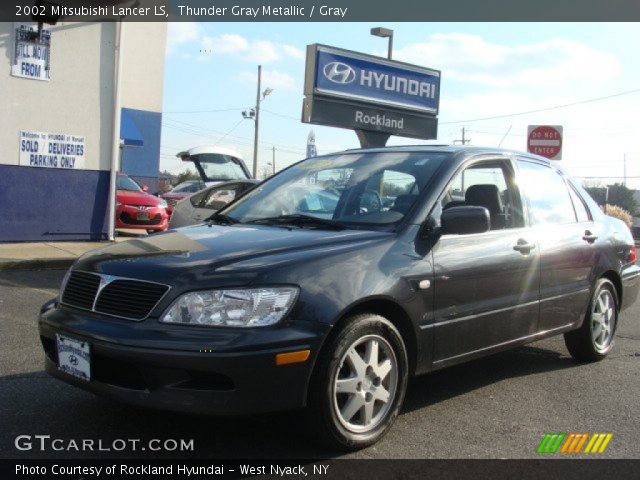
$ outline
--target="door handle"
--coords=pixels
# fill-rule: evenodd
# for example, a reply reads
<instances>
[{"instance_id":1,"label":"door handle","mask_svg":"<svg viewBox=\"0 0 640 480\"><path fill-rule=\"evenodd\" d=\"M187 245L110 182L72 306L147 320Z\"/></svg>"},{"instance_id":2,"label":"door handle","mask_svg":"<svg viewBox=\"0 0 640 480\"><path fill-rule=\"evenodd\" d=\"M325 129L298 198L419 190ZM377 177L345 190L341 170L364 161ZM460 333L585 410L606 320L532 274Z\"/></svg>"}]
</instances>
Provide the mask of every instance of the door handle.
<instances>
[{"instance_id":1,"label":"door handle","mask_svg":"<svg viewBox=\"0 0 640 480\"><path fill-rule=\"evenodd\" d=\"M513 249L523 254L528 254L531 250L535 248L535 245L533 244L528 243L525 239L519 239Z\"/></svg>"},{"instance_id":2,"label":"door handle","mask_svg":"<svg viewBox=\"0 0 640 480\"><path fill-rule=\"evenodd\" d=\"M591 232L592 231L586 230L582 238L584 240L590 243L592 243L599 237Z\"/></svg>"}]
</instances>

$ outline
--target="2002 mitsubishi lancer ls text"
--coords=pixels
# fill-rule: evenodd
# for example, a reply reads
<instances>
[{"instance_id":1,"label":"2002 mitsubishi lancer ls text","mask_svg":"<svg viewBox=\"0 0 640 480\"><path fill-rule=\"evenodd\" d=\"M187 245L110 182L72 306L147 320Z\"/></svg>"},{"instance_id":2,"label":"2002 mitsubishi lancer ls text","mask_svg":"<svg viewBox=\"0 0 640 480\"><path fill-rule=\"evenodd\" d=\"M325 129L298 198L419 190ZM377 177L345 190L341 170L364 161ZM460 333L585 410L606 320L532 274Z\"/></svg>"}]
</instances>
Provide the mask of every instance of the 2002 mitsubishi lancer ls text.
<instances>
[{"instance_id":1,"label":"2002 mitsubishi lancer ls text","mask_svg":"<svg viewBox=\"0 0 640 480\"><path fill-rule=\"evenodd\" d=\"M529 154L468 147L419 146L356 150L303 160L272 177L201 224L98 249L80 258L65 276L60 297L44 305L38 322L48 372L61 380L108 397L149 407L222 415L258 413L307 407L322 439L344 449L357 449L378 441L392 425L404 400L407 378L561 333L571 355L581 362L601 360L611 351L620 312L638 297L640 268L636 264L636 248L626 224L604 215L580 185L565 174L558 164Z\"/></svg>"}]
</instances>

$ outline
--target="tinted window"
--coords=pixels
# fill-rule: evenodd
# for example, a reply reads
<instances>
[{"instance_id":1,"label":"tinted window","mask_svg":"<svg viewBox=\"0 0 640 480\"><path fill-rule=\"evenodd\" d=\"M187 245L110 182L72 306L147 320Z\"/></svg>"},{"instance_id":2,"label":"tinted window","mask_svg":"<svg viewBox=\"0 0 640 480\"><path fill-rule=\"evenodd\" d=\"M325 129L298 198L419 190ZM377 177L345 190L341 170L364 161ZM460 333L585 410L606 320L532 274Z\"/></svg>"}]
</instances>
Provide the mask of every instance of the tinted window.
<instances>
[{"instance_id":1,"label":"tinted window","mask_svg":"<svg viewBox=\"0 0 640 480\"><path fill-rule=\"evenodd\" d=\"M590 216L588 211L584 203L584 202L574 190L574 189L570 187L569 190L571 198L573 202L574 207L578 222L586 222L590 221Z\"/></svg>"},{"instance_id":2,"label":"tinted window","mask_svg":"<svg viewBox=\"0 0 640 480\"><path fill-rule=\"evenodd\" d=\"M443 210L451 207L468 205L485 207L490 212L491 230L522 227L524 223L519 193L513 181L513 173L508 163L491 161L472 165L456 175L444 195L441 202Z\"/></svg>"},{"instance_id":3,"label":"tinted window","mask_svg":"<svg viewBox=\"0 0 640 480\"><path fill-rule=\"evenodd\" d=\"M529 200L532 224L560 224L576 222L576 217L568 188L563 178L553 169L544 165L525 161L519 161L520 173L520 183Z\"/></svg>"}]
</instances>

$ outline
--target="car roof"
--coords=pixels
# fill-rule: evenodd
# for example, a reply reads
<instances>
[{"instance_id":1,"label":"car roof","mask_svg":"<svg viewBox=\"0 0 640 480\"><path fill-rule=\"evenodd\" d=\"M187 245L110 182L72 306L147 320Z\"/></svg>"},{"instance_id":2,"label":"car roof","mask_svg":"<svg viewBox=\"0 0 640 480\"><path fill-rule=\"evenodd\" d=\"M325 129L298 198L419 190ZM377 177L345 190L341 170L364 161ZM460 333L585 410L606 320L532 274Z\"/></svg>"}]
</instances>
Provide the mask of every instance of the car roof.
<instances>
[{"instance_id":1,"label":"car roof","mask_svg":"<svg viewBox=\"0 0 640 480\"><path fill-rule=\"evenodd\" d=\"M396 152L432 152L451 153L458 157L466 158L479 155L516 155L541 161L546 163L550 163L549 159L531 153L496 147L468 146L458 145L426 144L424 145L409 145L389 146L373 148L358 148L346 150L341 153L373 153Z\"/></svg>"}]
</instances>

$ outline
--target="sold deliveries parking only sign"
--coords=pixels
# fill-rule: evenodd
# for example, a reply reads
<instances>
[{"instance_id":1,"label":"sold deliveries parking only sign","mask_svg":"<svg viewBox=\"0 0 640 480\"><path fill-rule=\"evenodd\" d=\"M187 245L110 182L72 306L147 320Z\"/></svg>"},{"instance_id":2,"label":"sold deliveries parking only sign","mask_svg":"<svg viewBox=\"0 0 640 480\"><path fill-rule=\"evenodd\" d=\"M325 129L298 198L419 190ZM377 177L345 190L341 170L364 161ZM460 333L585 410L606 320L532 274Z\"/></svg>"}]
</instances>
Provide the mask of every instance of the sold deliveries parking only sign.
<instances>
[{"instance_id":1,"label":"sold deliveries parking only sign","mask_svg":"<svg viewBox=\"0 0 640 480\"><path fill-rule=\"evenodd\" d=\"M527 147L528 152L554 160L561 160L562 156L563 126L535 125L528 126Z\"/></svg>"},{"instance_id":2,"label":"sold deliveries parking only sign","mask_svg":"<svg viewBox=\"0 0 640 480\"><path fill-rule=\"evenodd\" d=\"M20 131L19 156L19 165L24 166L53 168L66 169L83 169L85 165L85 137L78 135L61 134L26 131Z\"/></svg>"}]
</instances>

